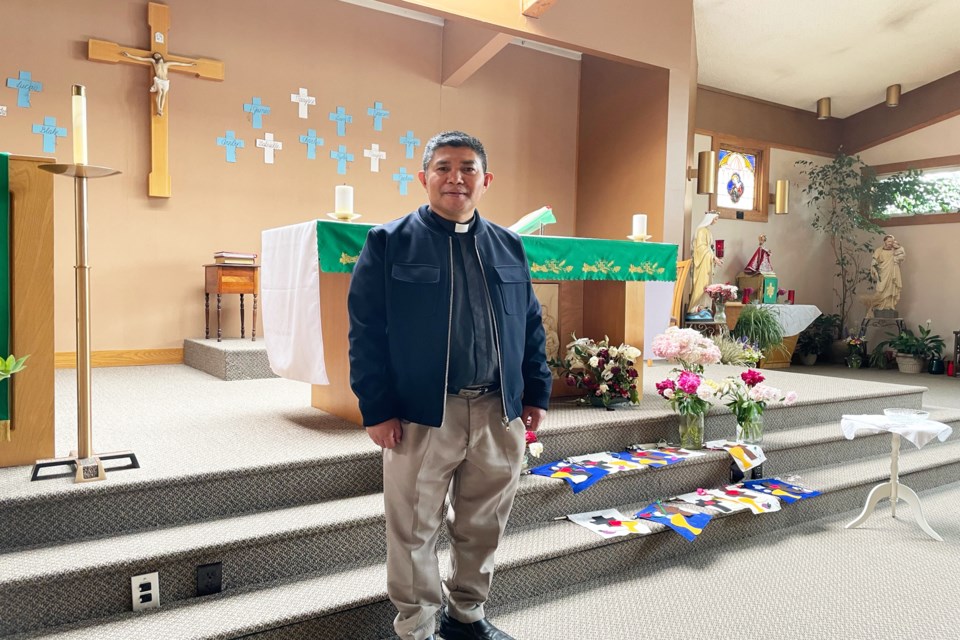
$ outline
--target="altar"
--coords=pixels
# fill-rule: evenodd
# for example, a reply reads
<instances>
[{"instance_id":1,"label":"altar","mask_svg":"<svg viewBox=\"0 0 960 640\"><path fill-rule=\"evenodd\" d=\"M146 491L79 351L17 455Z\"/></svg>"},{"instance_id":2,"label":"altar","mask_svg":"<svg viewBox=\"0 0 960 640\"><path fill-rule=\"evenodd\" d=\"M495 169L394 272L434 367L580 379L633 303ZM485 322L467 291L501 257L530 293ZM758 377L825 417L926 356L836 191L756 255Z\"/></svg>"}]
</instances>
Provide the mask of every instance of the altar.
<instances>
[{"instance_id":1,"label":"altar","mask_svg":"<svg viewBox=\"0 0 960 640\"><path fill-rule=\"evenodd\" d=\"M783 337L783 351L775 351L760 361L759 366L768 369L789 367L797 342L800 332L807 328L821 313L820 309L814 305L778 304L762 304L761 306L771 311L780 325ZM730 302L726 304L727 325L731 331L735 327L743 306L740 302Z\"/></svg>"},{"instance_id":2,"label":"altar","mask_svg":"<svg viewBox=\"0 0 960 640\"><path fill-rule=\"evenodd\" d=\"M359 424L361 420L357 401L349 386L348 329L349 325L346 303L350 274L365 242L367 231L375 225L316 220L262 232L261 292L264 337L271 367L277 375L312 383L311 405ZM549 358L562 356L571 334L599 339L606 335L615 344L623 342L638 346L644 345L645 282L676 280L677 245L586 238L522 236L535 292L541 303ZM555 379L553 396L580 393Z\"/></svg>"}]
</instances>

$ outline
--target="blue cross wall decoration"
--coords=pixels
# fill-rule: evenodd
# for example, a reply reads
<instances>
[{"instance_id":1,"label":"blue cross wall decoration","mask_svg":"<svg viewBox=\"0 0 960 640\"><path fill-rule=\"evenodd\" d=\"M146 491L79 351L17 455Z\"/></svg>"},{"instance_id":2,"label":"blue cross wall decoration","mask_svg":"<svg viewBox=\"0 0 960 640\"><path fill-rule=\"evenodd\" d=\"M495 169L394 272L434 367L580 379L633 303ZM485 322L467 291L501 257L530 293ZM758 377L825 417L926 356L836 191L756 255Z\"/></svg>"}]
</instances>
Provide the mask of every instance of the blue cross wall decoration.
<instances>
[{"instance_id":1,"label":"blue cross wall decoration","mask_svg":"<svg viewBox=\"0 0 960 640\"><path fill-rule=\"evenodd\" d=\"M251 103L243 105L244 112L250 112L253 116L252 124L254 129L262 129L263 127L262 115L271 113L271 107L262 104L261 98L257 97L253 97Z\"/></svg>"},{"instance_id":2,"label":"blue cross wall decoration","mask_svg":"<svg viewBox=\"0 0 960 640\"><path fill-rule=\"evenodd\" d=\"M421 141L415 137L412 130L408 130L407 134L400 138L400 143L406 146L406 158L410 159L414 158L414 150L416 146L420 145Z\"/></svg>"},{"instance_id":3,"label":"blue cross wall decoration","mask_svg":"<svg viewBox=\"0 0 960 640\"><path fill-rule=\"evenodd\" d=\"M316 146L324 146L324 139L317 137L316 129L308 129L308 134L299 136L299 142L307 145L307 158L312 160L316 159Z\"/></svg>"},{"instance_id":4,"label":"blue cross wall decoration","mask_svg":"<svg viewBox=\"0 0 960 640\"><path fill-rule=\"evenodd\" d=\"M30 101L30 97L31 91L38 92L42 90L42 83L32 80L31 72L23 71L19 71L18 78L7 78L6 83L7 87L16 89L18 90L17 107L29 108L31 106Z\"/></svg>"},{"instance_id":5,"label":"blue cross wall decoration","mask_svg":"<svg viewBox=\"0 0 960 640\"><path fill-rule=\"evenodd\" d=\"M56 126L56 117L46 116L42 125L38 124L32 125L32 133L43 135L43 152L48 153L54 153L56 146L56 137L66 137L67 133L66 128Z\"/></svg>"},{"instance_id":6,"label":"blue cross wall decoration","mask_svg":"<svg viewBox=\"0 0 960 640\"><path fill-rule=\"evenodd\" d=\"M382 123L383 119L389 117L391 111L383 109L383 105L382 102L376 101L373 107L367 109L367 114L373 117L374 121L374 131L382 131Z\"/></svg>"},{"instance_id":7,"label":"blue cross wall decoration","mask_svg":"<svg viewBox=\"0 0 960 640\"><path fill-rule=\"evenodd\" d=\"M408 183L414 180L414 175L407 173L405 168L401 167L398 171L398 173L393 174L392 179L399 183L399 193L404 196L408 195Z\"/></svg>"},{"instance_id":8,"label":"blue cross wall decoration","mask_svg":"<svg viewBox=\"0 0 960 640\"><path fill-rule=\"evenodd\" d=\"M338 106L335 112L329 112L329 120L337 122L337 136L345 136L345 124L352 123L352 116L345 113L344 107Z\"/></svg>"},{"instance_id":9,"label":"blue cross wall decoration","mask_svg":"<svg viewBox=\"0 0 960 640\"><path fill-rule=\"evenodd\" d=\"M338 174L345 175L347 172L347 162L354 162L354 155L347 152L345 145L339 145L338 150L330 150L330 158L338 160L338 168L337 170Z\"/></svg>"},{"instance_id":10,"label":"blue cross wall decoration","mask_svg":"<svg viewBox=\"0 0 960 640\"><path fill-rule=\"evenodd\" d=\"M239 148L241 149L245 147L244 140L235 138L235 132L227 129L225 137L217 137L217 145L226 148L226 161L232 163L236 163L236 149Z\"/></svg>"}]
</instances>

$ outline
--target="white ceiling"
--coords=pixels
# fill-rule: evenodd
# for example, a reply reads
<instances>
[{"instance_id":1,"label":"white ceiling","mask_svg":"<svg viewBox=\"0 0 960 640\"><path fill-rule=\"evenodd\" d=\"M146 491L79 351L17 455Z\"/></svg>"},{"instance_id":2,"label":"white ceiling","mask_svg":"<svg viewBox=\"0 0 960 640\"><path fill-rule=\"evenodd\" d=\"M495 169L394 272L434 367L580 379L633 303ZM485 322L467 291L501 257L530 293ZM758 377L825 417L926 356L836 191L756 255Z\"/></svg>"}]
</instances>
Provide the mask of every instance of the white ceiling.
<instances>
[{"instance_id":1,"label":"white ceiling","mask_svg":"<svg viewBox=\"0 0 960 640\"><path fill-rule=\"evenodd\" d=\"M833 117L846 117L884 101L886 86L901 83L903 93L960 70L960 0L694 0L698 59L698 84L815 112L817 98L831 97Z\"/></svg>"}]
</instances>

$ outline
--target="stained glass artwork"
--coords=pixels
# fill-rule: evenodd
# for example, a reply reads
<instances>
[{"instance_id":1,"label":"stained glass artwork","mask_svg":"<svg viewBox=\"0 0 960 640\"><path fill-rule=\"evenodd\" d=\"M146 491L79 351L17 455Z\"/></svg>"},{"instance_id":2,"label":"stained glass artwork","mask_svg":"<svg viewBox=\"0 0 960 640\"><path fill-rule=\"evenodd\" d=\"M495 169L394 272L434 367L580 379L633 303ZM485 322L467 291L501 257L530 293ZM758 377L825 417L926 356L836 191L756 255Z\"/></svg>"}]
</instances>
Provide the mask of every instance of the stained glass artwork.
<instances>
[{"instance_id":1,"label":"stained glass artwork","mask_svg":"<svg viewBox=\"0 0 960 640\"><path fill-rule=\"evenodd\" d=\"M755 189L757 162L757 155L720 148L718 153L717 196L717 205L722 208L733 209L741 211L751 211L755 209Z\"/></svg>"}]
</instances>

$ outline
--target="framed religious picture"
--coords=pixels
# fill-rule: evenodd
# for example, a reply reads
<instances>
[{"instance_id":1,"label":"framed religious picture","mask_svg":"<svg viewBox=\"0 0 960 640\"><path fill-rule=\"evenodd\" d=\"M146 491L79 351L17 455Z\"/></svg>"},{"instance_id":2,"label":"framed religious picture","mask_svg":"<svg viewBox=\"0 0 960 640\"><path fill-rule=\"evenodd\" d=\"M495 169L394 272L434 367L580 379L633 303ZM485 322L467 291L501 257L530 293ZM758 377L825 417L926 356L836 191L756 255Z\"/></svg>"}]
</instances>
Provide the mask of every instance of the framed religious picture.
<instances>
[{"instance_id":1,"label":"framed religious picture","mask_svg":"<svg viewBox=\"0 0 960 640\"><path fill-rule=\"evenodd\" d=\"M768 214L769 189L767 182L769 157L768 148L750 141L713 135L713 148L717 157L716 193L710 196L710 208L719 211L721 218L766 222Z\"/></svg>"}]
</instances>

